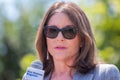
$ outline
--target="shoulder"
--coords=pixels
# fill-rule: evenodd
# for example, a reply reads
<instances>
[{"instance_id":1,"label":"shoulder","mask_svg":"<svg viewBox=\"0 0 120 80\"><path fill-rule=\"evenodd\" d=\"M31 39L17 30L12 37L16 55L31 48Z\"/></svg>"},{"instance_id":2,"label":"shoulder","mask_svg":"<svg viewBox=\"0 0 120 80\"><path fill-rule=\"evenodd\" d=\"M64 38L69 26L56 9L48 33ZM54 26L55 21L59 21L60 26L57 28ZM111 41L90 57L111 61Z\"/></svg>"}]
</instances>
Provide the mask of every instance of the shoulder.
<instances>
[{"instance_id":1,"label":"shoulder","mask_svg":"<svg viewBox=\"0 0 120 80\"><path fill-rule=\"evenodd\" d=\"M98 64L97 66L96 64L95 73L95 78L101 78L101 80L120 80L120 74L118 69L115 65L111 64Z\"/></svg>"},{"instance_id":2,"label":"shoulder","mask_svg":"<svg viewBox=\"0 0 120 80\"><path fill-rule=\"evenodd\" d=\"M96 64L96 69L97 69L101 72L114 72L112 73L116 72L119 72L118 68L114 65L112 64L98 64L97 66Z\"/></svg>"}]
</instances>

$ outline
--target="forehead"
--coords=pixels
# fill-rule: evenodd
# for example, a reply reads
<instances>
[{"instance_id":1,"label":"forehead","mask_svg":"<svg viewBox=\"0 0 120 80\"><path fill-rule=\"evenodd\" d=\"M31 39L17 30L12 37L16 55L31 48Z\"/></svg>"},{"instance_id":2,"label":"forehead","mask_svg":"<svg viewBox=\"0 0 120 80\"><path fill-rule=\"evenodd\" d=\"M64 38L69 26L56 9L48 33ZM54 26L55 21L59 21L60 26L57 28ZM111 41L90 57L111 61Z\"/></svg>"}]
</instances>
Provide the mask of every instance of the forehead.
<instances>
[{"instance_id":1,"label":"forehead","mask_svg":"<svg viewBox=\"0 0 120 80\"><path fill-rule=\"evenodd\" d=\"M70 19L67 14L60 12L58 13L53 14L49 20L47 25L49 26L54 25L59 27L63 27L67 25L73 25L72 21Z\"/></svg>"}]
</instances>

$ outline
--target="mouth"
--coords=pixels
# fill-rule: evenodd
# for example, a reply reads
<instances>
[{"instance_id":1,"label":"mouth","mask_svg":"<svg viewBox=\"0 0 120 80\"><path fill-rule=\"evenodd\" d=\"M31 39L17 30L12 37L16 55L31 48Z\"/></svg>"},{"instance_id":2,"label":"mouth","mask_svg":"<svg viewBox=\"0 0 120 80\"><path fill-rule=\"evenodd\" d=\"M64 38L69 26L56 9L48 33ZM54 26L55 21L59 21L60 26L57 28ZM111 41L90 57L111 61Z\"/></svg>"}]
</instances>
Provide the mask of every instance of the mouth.
<instances>
[{"instance_id":1,"label":"mouth","mask_svg":"<svg viewBox=\"0 0 120 80\"><path fill-rule=\"evenodd\" d=\"M62 46L58 46L53 49L62 50L67 49L67 47Z\"/></svg>"}]
</instances>

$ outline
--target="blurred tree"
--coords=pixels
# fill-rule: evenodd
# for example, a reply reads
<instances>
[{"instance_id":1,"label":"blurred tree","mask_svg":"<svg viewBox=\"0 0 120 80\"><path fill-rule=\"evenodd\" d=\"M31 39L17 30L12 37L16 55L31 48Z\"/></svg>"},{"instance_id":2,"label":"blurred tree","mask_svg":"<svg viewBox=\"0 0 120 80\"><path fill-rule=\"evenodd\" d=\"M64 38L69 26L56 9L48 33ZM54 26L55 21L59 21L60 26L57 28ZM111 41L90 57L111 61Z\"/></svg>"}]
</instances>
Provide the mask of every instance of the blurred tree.
<instances>
[{"instance_id":1,"label":"blurred tree","mask_svg":"<svg viewBox=\"0 0 120 80\"><path fill-rule=\"evenodd\" d=\"M99 20L98 19L98 24L96 24L95 28L97 29L95 29L97 34L97 32L100 34L102 34L102 36L95 35L98 36L97 40L101 39L103 41L100 44L98 43L99 46L98 47L100 51L100 55L106 62L116 64L119 68L120 70L120 54L119 56L120 50L120 26L119 28L120 22L120 2L119 0L113 1L115 0L101 0L100 3L103 4L104 8L105 6L105 13L103 14L98 14ZM97 8L100 9L100 8L101 7ZM101 6L102 8L102 5Z\"/></svg>"},{"instance_id":2,"label":"blurred tree","mask_svg":"<svg viewBox=\"0 0 120 80\"><path fill-rule=\"evenodd\" d=\"M119 28L120 22L120 1L118 0L94 0L91 5L90 5L87 7L85 7L86 13L88 13L89 17L90 17L91 21L92 24L90 25L94 26L94 32L95 36L99 54L100 58L104 61L108 63L112 63L118 66L119 70L120 68L120 54L119 56L120 52L120 26Z\"/></svg>"},{"instance_id":3,"label":"blurred tree","mask_svg":"<svg viewBox=\"0 0 120 80\"><path fill-rule=\"evenodd\" d=\"M25 67L30 65L29 64L35 59L37 59L35 54L35 48L34 44L35 36L37 29L39 25L40 20L43 15L43 13L46 9L47 5L48 6L46 2L42 0L34 0L34 2L30 1L26 1L20 0L22 1L17 1L9 2L9 1L5 3L4 2L0 2L0 22L0 58L0 80L15 80L21 78L27 67ZM27 62L27 64L27 66L25 62ZM22 66L25 65L26 65L26 66Z\"/></svg>"}]
</instances>

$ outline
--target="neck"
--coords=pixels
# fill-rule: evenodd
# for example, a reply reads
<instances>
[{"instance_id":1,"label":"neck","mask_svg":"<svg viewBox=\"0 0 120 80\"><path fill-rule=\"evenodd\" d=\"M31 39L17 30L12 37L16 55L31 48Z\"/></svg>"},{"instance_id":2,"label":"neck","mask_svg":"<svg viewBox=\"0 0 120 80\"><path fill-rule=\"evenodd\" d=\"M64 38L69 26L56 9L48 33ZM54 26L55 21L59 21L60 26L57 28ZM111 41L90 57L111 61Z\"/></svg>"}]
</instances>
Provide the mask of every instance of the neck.
<instances>
[{"instance_id":1,"label":"neck","mask_svg":"<svg viewBox=\"0 0 120 80\"><path fill-rule=\"evenodd\" d=\"M63 61L54 60L54 65L55 67L53 73L54 74L57 76L58 74L58 76L67 75L73 75L75 71L73 68L69 67L70 66L72 65L72 62L67 63L69 62L65 63L67 62Z\"/></svg>"}]
</instances>

